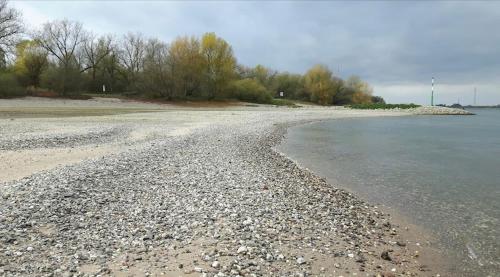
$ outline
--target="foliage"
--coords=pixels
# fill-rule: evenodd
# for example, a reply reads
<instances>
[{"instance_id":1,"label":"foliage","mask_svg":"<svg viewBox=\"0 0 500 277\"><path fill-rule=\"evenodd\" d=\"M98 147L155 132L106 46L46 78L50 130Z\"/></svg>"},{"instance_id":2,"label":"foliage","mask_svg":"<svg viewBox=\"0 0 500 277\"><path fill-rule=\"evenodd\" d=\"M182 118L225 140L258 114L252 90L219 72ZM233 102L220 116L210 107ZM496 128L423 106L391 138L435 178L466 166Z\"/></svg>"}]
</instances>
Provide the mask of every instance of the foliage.
<instances>
[{"instance_id":1,"label":"foliage","mask_svg":"<svg viewBox=\"0 0 500 277\"><path fill-rule=\"evenodd\" d=\"M363 81L357 76L351 76L346 80L344 85L352 90L352 95L351 102L354 104L370 103L371 101L371 96L373 92L373 90L367 83Z\"/></svg>"},{"instance_id":2,"label":"foliage","mask_svg":"<svg viewBox=\"0 0 500 277\"><path fill-rule=\"evenodd\" d=\"M380 103L384 104L386 103L384 99L382 97L378 96L372 96L371 98L371 102L374 103Z\"/></svg>"},{"instance_id":3,"label":"foliage","mask_svg":"<svg viewBox=\"0 0 500 277\"><path fill-rule=\"evenodd\" d=\"M231 47L225 40L216 36L215 33L206 33L201 40L201 54L203 58L204 72L203 80L204 88L208 94L208 98L212 99L216 97L224 97L229 84L235 77L236 60Z\"/></svg>"},{"instance_id":4,"label":"foliage","mask_svg":"<svg viewBox=\"0 0 500 277\"><path fill-rule=\"evenodd\" d=\"M143 69L142 74L138 75L135 86L140 91L144 93L151 98L165 97L170 99L172 95L171 90L171 81L167 73L167 60L168 50L166 44L156 39L151 39L146 42L144 51L143 64Z\"/></svg>"},{"instance_id":5,"label":"foliage","mask_svg":"<svg viewBox=\"0 0 500 277\"><path fill-rule=\"evenodd\" d=\"M260 84L257 80L248 78L240 80L233 81L230 86L231 95L235 98L244 101L260 103L271 103L273 99L271 95L264 86Z\"/></svg>"},{"instance_id":6,"label":"foliage","mask_svg":"<svg viewBox=\"0 0 500 277\"><path fill-rule=\"evenodd\" d=\"M395 104L375 103L365 103L363 104L356 104L346 106L355 109L404 109L408 109L420 107L420 105L412 104L414 103L408 104Z\"/></svg>"},{"instance_id":7,"label":"foliage","mask_svg":"<svg viewBox=\"0 0 500 277\"><path fill-rule=\"evenodd\" d=\"M48 55L45 49L41 48L37 41L24 40L16 46L17 52L16 61L15 59L14 69L19 79L24 86L29 86L38 87L40 84L40 80L42 72L47 68L48 64Z\"/></svg>"},{"instance_id":8,"label":"foliage","mask_svg":"<svg viewBox=\"0 0 500 277\"><path fill-rule=\"evenodd\" d=\"M315 65L305 74L304 78L305 88L307 92L310 96L310 101L318 103L322 105L326 105L333 104L334 97L339 89L339 83L332 78L332 72L326 66L322 65Z\"/></svg>"},{"instance_id":9,"label":"foliage","mask_svg":"<svg viewBox=\"0 0 500 277\"><path fill-rule=\"evenodd\" d=\"M168 50L168 61L171 73L173 94L176 98L193 97L202 97L203 95L200 91L201 85L203 81L203 76L205 65L203 57L201 53L201 48L200 41L194 37L179 37L172 42Z\"/></svg>"},{"instance_id":10,"label":"foliage","mask_svg":"<svg viewBox=\"0 0 500 277\"><path fill-rule=\"evenodd\" d=\"M304 86L304 81L303 77L299 74L291 74L286 72L284 73L279 73L275 75L272 86L272 90L275 92L275 96L279 96L279 93L282 92L284 93L284 97L289 99L304 100L309 100L309 96L306 92Z\"/></svg>"},{"instance_id":11,"label":"foliage","mask_svg":"<svg viewBox=\"0 0 500 277\"><path fill-rule=\"evenodd\" d=\"M15 76L23 89L36 94L68 97L83 93L100 93L105 89L106 93L128 97L175 99L216 99L235 98L245 101L293 106L291 99L298 101L308 101L324 105L340 105L378 103L384 103L383 99L372 95L373 90L367 83L354 75L345 81L333 75L332 71L325 65L315 65L303 75L277 71L260 64L253 67L238 65L230 44L214 33L206 33L200 37L179 37L170 43L153 38L144 37L141 33L128 33L118 40L112 35L98 36L86 30L81 23L68 20L56 20L45 23L36 31L30 32L32 38L17 44L15 64L10 66L10 58L5 49L14 42L18 42L18 35L22 26L19 13L14 9L8 8L6 0L0 0L0 70L16 73L3 78L12 85L12 91L17 91L19 85L11 76ZM6 21L13 34L6 36L3 29Z\"/></svg>"},{"instance_id":12,"label":"foliage","mask_svg":"<svg viewBox=\"0 0 500 277\"><path fill-rule=\"evenodd\" d=\"M0 98L6 98L23 96L25 93L24 89L21 87L16 78L14 74L7 72L0 72Z\"/></svg>"},{"instance_id":13,"label":"foliage","mask_svg":"<svg viewBox=\"0 0 500 277\"><path fill-rule=\"evenodd\" d=\"M49 89L58 92L62 96L68 96L78 94L82 89L82 85L84 81L78 69L73 67L69 68L50 66L41 76L41 87Z\"/></svg>"}]
</instances>

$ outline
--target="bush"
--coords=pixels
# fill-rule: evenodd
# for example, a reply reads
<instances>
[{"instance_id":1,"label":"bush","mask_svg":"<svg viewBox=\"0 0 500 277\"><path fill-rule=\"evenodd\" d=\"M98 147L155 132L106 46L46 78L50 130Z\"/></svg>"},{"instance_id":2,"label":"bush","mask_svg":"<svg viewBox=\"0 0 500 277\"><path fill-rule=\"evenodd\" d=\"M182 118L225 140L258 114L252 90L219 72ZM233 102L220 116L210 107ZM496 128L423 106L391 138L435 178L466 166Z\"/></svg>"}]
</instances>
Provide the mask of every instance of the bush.
<instances>
[{"instance_id":1,"label":"bush","mask_svg":"<svg viewBox=\"0 0 500 277\"><path fill-rule=\"evenodd\" d=\"M397 108L402 109L408 109L420 107L420 105L412 104L414 103L408 104L395 104L375 103L366 103L364 104L356 104L346 106L355 109L393 109Z\"/></svg>"},{"instance_id":2,"label":"bush","mask_svg":"<svg viewBox=\"0 0 500 277\"><path fill-rule=\"evenodd\" d=\"M231 83L230 87L231 95L236 98L242 101L254 102L259 103L272 103L273 98L269 91L262 85L257 81L253 79L241 79L243 80L238 80Z\"/></svg>"},{"instance_id":3,"label":"bush","mask_svg":"<svg viewBox=\"0 0 500 277\"><path fill-rule=\"evenodd\" d=\"M78 94L81 92L83 81L84 81L82 75L78 69L69 68L65 70L64 68L60 67L51 67L44 72L41 77L41 86L48 89L56 92L62 96L66 96Z\"/></svg>"},{"instance_id":4,"label":"bush","mask_svg":"<svg viewBox=\"0 0 500 277\"><path fill-rule=\"evenodd\" d=\"M18 82L17 78L13 74L9 73L0 73L0 98L7 98L24 96L25 92Z\"/></svg>"},{"instance_id":5,"label":"bush","mask_svg":"<svg viewBox=\"0 0 500 277\"><path fill-rule=\"evenodd\" d=\"M385 100L382 97L378 96L372 96L371 98L371 102L374 103L380 103L385 104Z\"/></svg>"}]
</instances>

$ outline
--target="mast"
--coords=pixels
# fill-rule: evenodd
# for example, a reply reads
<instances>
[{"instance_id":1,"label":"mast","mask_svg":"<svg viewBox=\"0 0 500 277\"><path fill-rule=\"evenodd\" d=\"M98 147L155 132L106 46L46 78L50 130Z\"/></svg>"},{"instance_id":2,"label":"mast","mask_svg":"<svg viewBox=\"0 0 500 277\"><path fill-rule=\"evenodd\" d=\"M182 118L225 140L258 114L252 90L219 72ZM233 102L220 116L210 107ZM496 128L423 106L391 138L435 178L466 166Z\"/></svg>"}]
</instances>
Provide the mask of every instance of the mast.
<instances>
[{"instance_id":1,"label":"mast","mask_svg":"<svg viewBox=\"0 0 500 277\"><path fill-rule=\"evenodd\" d=\"M431 82L431 106L434 106L434 77L432 77Z\"/></svg>"},{"instance_id":2,"label":"mast","mask_svg":"<svg viewBox=\"0 0 500 277\"><path fill-rule=\"evenodd\" d=\"M474 100L473 103L475 107L477 104L477 90L475 86L474 88Z\"/></svg>"}]
</instances>

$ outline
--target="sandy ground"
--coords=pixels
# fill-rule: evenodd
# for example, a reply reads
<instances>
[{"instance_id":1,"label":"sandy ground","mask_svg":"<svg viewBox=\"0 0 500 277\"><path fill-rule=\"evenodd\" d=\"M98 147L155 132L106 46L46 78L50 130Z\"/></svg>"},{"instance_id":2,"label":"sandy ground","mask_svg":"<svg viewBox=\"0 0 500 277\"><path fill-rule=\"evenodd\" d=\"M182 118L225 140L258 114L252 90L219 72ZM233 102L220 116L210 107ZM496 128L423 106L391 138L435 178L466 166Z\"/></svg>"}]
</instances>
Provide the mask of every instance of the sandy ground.
<instances>
[{"instance_id":1,"label":"sandy ground","mask_svg":"<svg viewBox=\"0 0 500 277\"><path fill-rule=\"evenodd\" d=\"M174 139L182 141L191 139L191 134L198 133L196 137L201 137L199 130L215 130L216 133L235 132L240 129L250 128L257 129L261 126L297 124L303 122L350 117L393 116L407 115L407 113L386 111L357 111L340 108L309 106L298 108L291 108L267 106L248 106L242 105L227 107L193 107L127 102L115 99L100 99L88 101L70 100L52 100L33 98L0 101L0 187L10 185L9 181L19 180L37 173L50 173L67 166L104 157L112 157L124 152L140 152L149 147L152 141ZM341 259L341 265L330 259L328 255L317 257L313 250L287 249L285 244L282 248L289 255L298 257L301 253L308 261L312 256L313 262L306 262L312 269L312 276L396 276L411 271L414 276L436 276L437 271L443 275L444 269L437 268L443 262L436 251L428 246L432 243L432 238L423 231L400 218L392 216L391 221L395 221L393 233L398 231L398 235L378 248L376 242L374 246L375 252L385 247L397 247L396 242L405 241L404 251L398 250L393 262L398 259L398 268L402 262L406 271L396 273L389 262L366 272L357 272L359 263L348 259ZM149 270L154 274L172 276L190 276L194 273L199 275L196 268L189 271L177 267L177 263L188 264L192 261L200 258L197 245L212 245L212 241L197 241L181 246L172 246L167 250L147 252L149 256L137 260L123 273L123 259L128 262L129 256L120 256L115 259L121 262L108 264L108 271L117 276L127 276L142 275ZM166 251L175 256L175 262L166 273L161 271L151 271L149 261L165 254L161 251ZM99 266L92 264L80 266L80 272L87 274L101 270ZM84 109L93 109L102 116L81 116ZM65 117L54 117L58 110L65 110ZM368 251L366 255L381 256ZM377 261L369 259L374 268ZM70 111L73 107L76 111L73 117ZM29 114L21 112L29 109ZM340 266L346 270L339 270ZM119 110L116 114L113 109Z\"/></svg>"}]
</instances>

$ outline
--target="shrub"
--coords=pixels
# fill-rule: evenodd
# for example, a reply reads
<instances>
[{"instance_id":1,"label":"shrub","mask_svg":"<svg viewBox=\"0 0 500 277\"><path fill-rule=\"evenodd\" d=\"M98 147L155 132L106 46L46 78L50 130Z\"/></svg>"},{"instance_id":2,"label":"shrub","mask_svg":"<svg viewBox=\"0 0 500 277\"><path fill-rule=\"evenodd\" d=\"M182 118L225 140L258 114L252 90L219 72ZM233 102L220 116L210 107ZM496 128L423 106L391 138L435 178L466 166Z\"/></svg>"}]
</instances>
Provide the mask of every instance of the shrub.
<instances>
[{"instance_id":1,"label":"shrub","mask_svg":"<svg viewBox=\"0 0 500 277\"><path fill-rule=\"evenodd\" d=\"M48 89L56 92L62 96L74 95L81 92L83 82L83 78L79 70L75 68L71 68L65 69L61 67L51 67L44 72L41 77L41 86Z\"/></svg>"},{"instance_id":2,"label":"shrub","mask_svg":"<svg viewBox=\"0 0 500 277\"><path fill-rule=\"evenodd\" d=\"M232 96L240 100L244 101L260 103L272 103L273 98L268 90L262 85L257 81L253 79L243 79L241 80L233 81L230 86L230 89Z\"/></svg>"},{"instance_id":3,"label":"shrub","mask_svg":"<svg viewBox=\"0 0 500 277\"><path fill-rule=\"evenodd\" d=\"M404 109L409 109L419 107L421 106L412 103L410 104L395 104L375 103L366 103L364 104L356 104L346 106L355 109L397 109L395 108Z\"/></svg>"},{"instance_id":4,"label":"shrub","mask_svg":"<svg viewBox=\"0 0 500 277\"><path fill-rule=\"evenodd\" d=\"M18 82L17 78L13 74L9 73L0 73L0 98L20 97L25 95L25 92Z\"/></svg>"}]
</instances>

